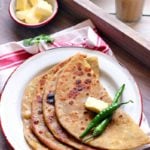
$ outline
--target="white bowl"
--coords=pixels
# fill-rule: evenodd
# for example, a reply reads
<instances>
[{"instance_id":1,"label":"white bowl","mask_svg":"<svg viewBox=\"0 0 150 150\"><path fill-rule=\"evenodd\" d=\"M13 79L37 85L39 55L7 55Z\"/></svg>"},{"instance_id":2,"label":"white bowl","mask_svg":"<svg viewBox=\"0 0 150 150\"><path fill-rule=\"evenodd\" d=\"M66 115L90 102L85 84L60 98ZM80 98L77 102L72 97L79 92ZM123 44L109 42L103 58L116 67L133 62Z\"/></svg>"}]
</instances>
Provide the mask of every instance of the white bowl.
<instances>
[{"instance_id":1,"label":"white bowl","mask_svg":"<svg viewBox=\"0 0 150 150\"><path fill-rule=\"evenodd\" d=\"M28 27L35 28L43 26L50 22L55 16L58 11L58 4L57 0L53 0L48 0L48 2L50 1L50 3L52 6L53 11L52 15L45 20L39 23L35 24L28 24L20 20L16 17L16 8L15 10L16 6L16 0L11 0L9 6L9 13L12 19L17 23L23 26Z\"/></svg>"}]
</instances>

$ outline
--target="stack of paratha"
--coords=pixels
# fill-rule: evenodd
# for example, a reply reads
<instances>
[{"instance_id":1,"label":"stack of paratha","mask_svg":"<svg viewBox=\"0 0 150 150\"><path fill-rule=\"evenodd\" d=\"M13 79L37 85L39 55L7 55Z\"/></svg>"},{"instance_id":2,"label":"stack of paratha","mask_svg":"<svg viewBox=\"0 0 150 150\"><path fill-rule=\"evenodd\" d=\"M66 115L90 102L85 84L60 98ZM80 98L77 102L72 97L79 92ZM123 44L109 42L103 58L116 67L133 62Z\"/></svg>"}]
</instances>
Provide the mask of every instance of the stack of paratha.
<instances>
[{"instance_id":1,"label":"stack of paratha","mask_svg":"<svg viewBox=\"0 0 150 150\"><path fill-rule=\"evenodd\" d=\"M150 143L150 140L148 136L144 134L141 130L126 113L120 110L116 111L111 122L102 135L84 145L79 137L85 129L95 114L85 108L84 104L88 96L91 96L109 103L112 101L108 94L99 81L99 68L98 64L97 59L92 57L88 57L82 54L76 54L67 60L50 68L48 71L36 77L28 84L24 94L22 105L22 116L24 128L24 135L26 140L32 149L39 150L71 150L75 149L86 150L104 149L119 150L131 149Z\"/></svg>"}]
</instances>

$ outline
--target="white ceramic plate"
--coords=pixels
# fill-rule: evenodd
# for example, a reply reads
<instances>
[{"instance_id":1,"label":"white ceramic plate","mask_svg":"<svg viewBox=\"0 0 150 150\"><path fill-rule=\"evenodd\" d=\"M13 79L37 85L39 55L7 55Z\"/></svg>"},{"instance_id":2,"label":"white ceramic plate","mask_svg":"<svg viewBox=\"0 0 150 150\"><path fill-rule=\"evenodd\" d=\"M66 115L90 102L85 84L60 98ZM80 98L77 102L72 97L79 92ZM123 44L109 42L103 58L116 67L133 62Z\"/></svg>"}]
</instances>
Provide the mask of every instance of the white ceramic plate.
<instances>
[{"instance_id":1,"label":"white ceramic plate","mask_svg":"<svg viewBox=\"0 0 150 150\"><path fill-rule=\"evenodd\" d=\"M124 83L126 84L126 87L122 97L122 101L126 101L131 99L135 102L124 106L123 108L135 121L138 125L140 123L142 111L142 106L141 97L137 86L134 80L127 70L121 66L111 57L96 51L93 51L81 48L58 48L53 50L52 50L38 54L29 59L18 68L13 74L7 83L1 97L1 124L5 135L7 139L12 146L16 150L28 150L29 148L24 138L23 131L23 127L21 117L21 103L24 90L28 82L35 76L40 72L50 66L62 61L71 56L79 52L86 54L90 56L96 56L98 57L101 74L100 80L103 84L103 85L107 90L112 98L119 87Z\"/></svg>"}]
</instances>

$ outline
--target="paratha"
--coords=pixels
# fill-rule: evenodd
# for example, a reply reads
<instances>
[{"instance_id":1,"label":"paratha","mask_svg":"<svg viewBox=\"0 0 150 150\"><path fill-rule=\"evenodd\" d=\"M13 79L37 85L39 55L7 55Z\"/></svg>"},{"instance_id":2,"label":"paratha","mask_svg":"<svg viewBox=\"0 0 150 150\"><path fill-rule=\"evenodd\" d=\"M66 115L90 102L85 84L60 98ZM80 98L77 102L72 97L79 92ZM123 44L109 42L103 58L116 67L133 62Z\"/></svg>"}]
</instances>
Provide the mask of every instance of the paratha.
<instances>
[{"instance_id":1,"label":"paratha","mask_svg":"<svg viewBox=\"0 0 150 150\"><path fill-rule=\"evenodd\" d=\"M48 74L47 85L46 84L45 89L43 101L43 112L45 120L47 126L56 138L62 142L67 144L77 149L84 150L94 150L94 148L87 146L83 144L74 138L69 134L62 128L57 120L55 113L55 108L54 103L49 103L47 99L48 95L55 95L55 90L57 82L57 80L59 77L59 75L62 71L65 65L66 64L62 65L61 64L61 69L59 65L58 65L52 69L51 73ZM89 58L85 58L92 67L94 67L95 73L96 71L97 76L99 76L99 69L96 64L98 63L97 59L94 57L87 57ZM57 72L54 70L58 70ZM79 53L78 55L80 55Z\"/></svg>"},{"instance_id":2,"label":"paratha","mask_svg":"<svg viewBox=\"0 0 150 150\"><path fill-rule=\"evenodd\" d=\"M36 77L38 78L34 78L27 86L25 90L25 91L22 103L22 109L21 113L22 112L23 128L24 135L26 140L32 149L39 150L48 150L48 148L41 143L32 132L31 127L31 111L32 97L36 94L34 89L36 88L40 77Z\"/></svg>"},{"instance_id":3,"label":"paratha","mask_svg":"<svg viewBox=\"0 0 150 150\"><path fill-rule=\"evenodd\" d=\"M42 103L43 97L44 87L47 77L47 73L41 77L36 88L36 94L33 98L32 96L32 109L31 126L34 133L42 143L48 147L49 149L56 150L72 150L74 149L70 147L66 145L65 145L54 138L50 131L48 129L46 125L45 124L43 116Z\"/></svg>"},{"instance_id":4,"label":"paratha","mask_svg":"<svg viewBox=\"0 0 150 150\"><path fill-rule=\"evenodd\" d=\"M84 104L88 96L94 97L102 100L106 102L111 103L112 101L108 94L99 81L93 71L89 64L85 60L82 55L73 58L70 62L66 65L61 73L57 82L55 97L55 104L56 114L59 121L62 126L73 136L79 140L81 140L79 137L83 131L84 131L88 124L92 119L94 115L93 113L87 110L84 106ZM148 136L144 134L142 130L138 127L128 115L120 110L118 110L115 114L110 124L106 129L106 130L102 135L86 144L99 148L117 150L131 149L146 144L150 143L150 140Z\"/></svg>"},{"instance_id":5,"label":"paratha","mask_svg":"<svg viewBox=\"0 0 150 150\"><path fill-rule=\"evenodd\" d=\"M41 113L39 118L39 110L40 111L38 107L35 105L34 109L31 108L32 106L33 98L35 101L37 97L40 99L43 93L44 88L44 84L46 81L47 75L50 71L51 73L51 69L41 75L36 77L30 81L25 90L22 103L22 109L21 114L22 112L22 117L24 129L24 134L25 138L32 149L39 150L47 150L50 148L51 149L66 149L70 150L73 148L68 148L70 147L64 145L57 141L56 140L47 129L44 125L44 122L40 122L41 128L45 134L39 136L38 129L41 129L33 126L35 125L33 125L37 120L33 123L30 123L34 121L32 120L31 122L31 114L33 118L34 117L34 113L31 112L34 111L36 115L36 110L34 110L37 109L38 113L38 118L36 119L40 119L40 118L42 114ZM70 60L68 59L66 60L60 64L59 65L60 69L62 64L63 65ZM33 133L32 131L33 129L36 134L37 131L38 136L34 134ZM58 70L54 69L52 70L55 72ZM45 145L48 145L48 149ZM44 143L46 144L42 144L41 141ZM43 119L39 120L41 121L43 121ZM47 133L45 132L48 131ZM32 129L31 128L32 126Z\"/></svg>"}]
</instances>

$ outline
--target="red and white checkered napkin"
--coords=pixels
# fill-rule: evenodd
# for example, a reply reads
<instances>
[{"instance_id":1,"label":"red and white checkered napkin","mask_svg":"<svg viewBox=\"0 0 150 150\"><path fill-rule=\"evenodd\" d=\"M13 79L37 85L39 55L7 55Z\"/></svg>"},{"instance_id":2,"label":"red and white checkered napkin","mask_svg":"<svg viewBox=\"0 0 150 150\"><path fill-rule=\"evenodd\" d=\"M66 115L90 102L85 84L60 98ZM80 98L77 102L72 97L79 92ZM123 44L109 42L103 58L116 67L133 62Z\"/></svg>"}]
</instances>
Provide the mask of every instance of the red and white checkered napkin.
<instances>
[{"instance_id":1,"label":"red and white checkered napkin","mask_svg":"<svg viewBox=\"0 0 150 150\"><path fill-rule=\"evenodd\" d=\"M0 45L0 92L1 92L6 82L13 71L28 58L38 53L42 52L46 50L51 50L49 49L58 47L67 46L75 46L88 48L93 50L97 50L112 56L113 55L111 50L109 47L101 38L96 32L96 29L90 20L87 20L83 22L74 26L61 31L51 35L54 39L54 42L51 44L41 43L38 45L36 45L28 47L24 47L22 41L18 42L12 42L2 45ZM149 129L147 121L145 117L143 117L142 128L148 133Z\"/></svg>"}]
</instances>

